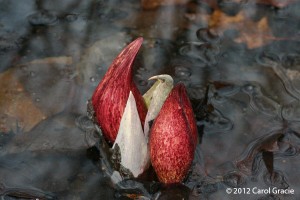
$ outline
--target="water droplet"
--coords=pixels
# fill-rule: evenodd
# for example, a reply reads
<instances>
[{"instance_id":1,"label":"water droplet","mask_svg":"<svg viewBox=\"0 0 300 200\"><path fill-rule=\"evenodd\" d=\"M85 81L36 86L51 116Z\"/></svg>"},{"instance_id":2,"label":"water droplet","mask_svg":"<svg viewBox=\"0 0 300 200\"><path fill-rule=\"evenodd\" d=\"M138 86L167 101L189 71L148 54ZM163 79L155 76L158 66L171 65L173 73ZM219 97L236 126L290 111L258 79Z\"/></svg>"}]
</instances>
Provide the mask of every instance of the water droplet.
<instances>
[{"instance_id":1,"label":"water droplet","mask_svg":"<svg viewBox=\"0 0 300 200\"><path fill-rule=\"evenodd\" d=\"M209 29L205 28L201 28L197 30L196 35L198 39L203 41L206 42L218 42L219 40L219 36L215 33L214 33Z\"/></svg>"},{"instance_id":2,"label":"water droplet","mask_svg":"<svg viewBox=\"0 0 300 200\"><path fill-rule=\"evenodd\" d=\"M254 88L253 85L248 84L246 85L245 85L243 89L244 89L244 92L245 90L248 94L248 92L252 92Z\"/></svg>"},{"instance_id":3,"label":"water droplet","mask_svg":"<svg viewBox=\"0 0 300 200\"><path fill-rule=\"evenodd\" d=\"M280 60L278 56L274 54L267 52L264 52L257 54L255 60L256 58L256 62L261 65L266 66L270 66L275 64L279 62Z\"/></svg>"},{"instance_id":4,"label":"water droplet","mask_svg":"<svg viewBox=\"0 0 300 200\"><path fill-rule=\"evenodd\" d=\"M191 46L189 45L185 45L181 47L180 46L179 53L181 55L187 55L191 50Z\"/></svg>"},{"instance_id":5,"label":"water droplet","mask_svg":"<svg viewBox=\"0 0 300 200\"><path fill-rule=\"evenodd\" d=\"M242 87L242 91L249 95L250 96L258 95L262 95L261 91L261 87L256 83L248 83L243 86Z\"/></svg>"},{"instance_id":6,"label":"water droplet","mask_svg":"<svg viewBox=\"0 0 300 200\"><path fill-rule=\"evenodd\" d=\"M36 72L32 71L30 71L30 77L35 77L36 76Z\"/></svg>"},{"instance_id":7,"label":"water droplet","mask_svg":"<svg viewBox=\"0 0 300 200\"><path fill-rule=\"evenodd\" d=\"M26 65L22 65L24 66L21 66L21 70L24 72L25 72L29 69L28 68Z\"/></svg>"},{"instance_id":8,"label":"water droplet","mask_svg":"<svg viewBox=\"0 0 300 200\"><path fill-rule=\"evenodd\" d=\"M93 75L91 78L90 76L90 81L93 82L97 81L96 80L96 79Z\"/></svg>"},{"instance_id":9,"label":"water droplet","mask_svg":"<svg viewBox=\"0 0 300 200\"><path fill-rule=\"evenodd\" d=\"M68 22L72 22L76 20L77 20L78 16L75 14L69 14L65 16L65 18Z\"/></svg>"},{"instance_id":10,"label":"water droplet","mask_svg":"<svg viewBox=\"0 0 300 200\"><path fill-rule=\"evenodd\" d=\"M51 145L47 142L44 142L42 145L46 148Z\"/></svg>"},{"instance_id":11,"label":"water droplet","mask_svg":"<svg viewBox=\"0 0 300 200\"><path fill-rule=\"evenodd\" d=\"M103 70L103 66L98 66L97 69L98 71L102 71Z\"/></svg>"},{"instance_id":12,"label":"water droplet","mask_svg":"<svg viewBox=\"0 0 300 200\"><path fill-rule=\"evenodd\" d=\"M31 25L51 25L55 24L58 20L57 16L53 13L49 11L45 10L42 10L28 16L28 20Z\"/></svg>"},{"instance_id":13,"label":"water droplet","mask_svg":"<svg viewBox=\"0 0 300 200\"><path fill-rule=\"evenodd\" d=\"M179 78L187 78L191 76L191 72L190 69L189 69L185 67L176 67L175 70L175 76Z\"/></svg>"}]
</instances>

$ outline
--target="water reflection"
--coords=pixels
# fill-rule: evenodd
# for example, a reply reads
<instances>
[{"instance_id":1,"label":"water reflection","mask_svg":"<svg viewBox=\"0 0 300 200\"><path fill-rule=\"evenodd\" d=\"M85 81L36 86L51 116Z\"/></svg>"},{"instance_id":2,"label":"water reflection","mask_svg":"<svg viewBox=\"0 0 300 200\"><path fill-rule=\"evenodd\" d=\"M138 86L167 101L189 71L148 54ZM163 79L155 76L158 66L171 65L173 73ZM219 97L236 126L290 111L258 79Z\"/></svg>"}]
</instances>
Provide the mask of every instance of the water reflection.
<instances>
[{"instance_id":1,"label":"water reflection","mask_svg":"<svg viewBox=\"0 0 300 200\"><path fill-rule=\"evenodd\" d=\"M21 1L0 1L0 129L0 196L4 199L135 199L276 199L285 199L284 195L244 196L225 195L225 187L258 187L299 188L299 170L294 166L299 166L300 136L299 131L300 101L299 36L299 1L190 1L182 0L165 3L159 0L143 1L96 0L40 1L29 0ZM126 44L140 35L146 39L135 62L134 78L140 90L144 93L153 83L146 80L150 77L162 73L170 74L176 82L183 82L186 86L194 108L201 141L197 148L195 159L189 175L182 185L167 187L157 182L153 170L138 180L123 179L115 173L110 158L112 153L102 140L99 127L95 128L90 118L86 117L86 102L91 96L94 89L103 76L112 60ZM300 194L297 190L293 198L298 199Z\"/></svg>"}]
</instances>

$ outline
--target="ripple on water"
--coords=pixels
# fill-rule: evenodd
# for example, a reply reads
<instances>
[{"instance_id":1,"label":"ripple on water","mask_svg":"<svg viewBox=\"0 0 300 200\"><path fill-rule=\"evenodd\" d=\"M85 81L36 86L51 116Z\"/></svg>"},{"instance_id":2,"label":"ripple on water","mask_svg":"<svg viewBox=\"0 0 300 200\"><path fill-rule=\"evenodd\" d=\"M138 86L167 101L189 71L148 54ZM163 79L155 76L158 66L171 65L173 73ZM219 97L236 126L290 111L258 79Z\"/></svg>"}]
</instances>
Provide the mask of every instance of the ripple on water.
<instances>
[{"instance_id":1,"label":"ripple on water","mask_svg":"<svg viewBox=\"0 0 300 200\"><path fill-rule=\"evenodd\" d=\"M250 105L252 109L265 115L268 116L274 117L279 116L280 110L280 104L268 97L262 93L260 85L259 85L255 83L247 83L242 87L242 91L247 94L249 95L250 101Z\"/></svg>"},{"instance_id":2,"label":"ripple on water","mask_svg":"<svg viewBox=\"0 0 300 200\"><path fill-rule=\"evenodd\" d=\"M89 119L89 117L85 115L80 115L82 116L77 117L75 121L76 126L82 130L84 131L88 131L92 129L94 129L94 127L95 127L93 122Z\"/></svg>"},{"instance_id":3,"label":"ripple on water","mask_svg":"<svg viewBox=\"0 0 300 200\"><path fill-rule=\"evenodd\" d=\"M282 59L282 63L285 68L298 68L296 69L300 70L299 68L300 66L300 58L299 54L286 54L288 55L284 55Z\"/></svg>"},{"instance_id":4,"label":"ripple on water","mask_svg":"<svg viewBox=\"0 0 300 200\"><path fill-rule=\"evenodd\" d=\"M187 56L191 58L196 59L199 61L201 61L210 66L212 65L216 65L217 64L218 56L220 52L219 46L215 44L211 44L205 43L203 44L186 44L181 47L180 47L179 51L180 55L182 55Z\"/></svg>"},{"instance_id":5,"label":"ripple on water","mask_svg":"<svg viewBox=\"0 0 300 200\"><path fill-rule=\"evenodd\" d=\"M197 30L196 35L199 40L206 42L216 43L219 42L220 38L219 36L210 29L206 28L201 28Z\"/></svg>"},{"instance_id":6,"label":"ripple on water","mask_svg":"<svg viewBox=\"0 0 300 200\"><path fill-rule=\"evenodd\" d=\"M270 66L280 62L280 60L279 56L270 52L266 52L264 51L262 52L257 54L255 58L256 62L261 65L266 66Z\"/></svg>"},{"instance_id":7,"label":"ripple on water","mask_svg":"<svg viewBox=\"0 0 300 200\"><path fill-rule=\"evenodd\" d=\"M217 95L224 96L232 96L239 92L240 90L240 86L232 83L223 82L219 82L215 81L214 83L213 81L214 88L215 86L216 92L219 94Z\"/></svg>"},{"instance_id":8,"label":"ripple on water","mask_svg":"<svg viewBox=\"0 0 300 200\"><path fill-rule=\"evenodd\" d=\"M185 67L179 67L181 66L175 68L175 76L180 79L188 79L191 75L191 70L189 68Z\"/></svg>"},{"instance_id":9,"label":"ripple on water","mask_svg":"<svg viewBox=\"0 0 300 200\"><path fill-rule=\"evenodd\" d=\"M280 189L286 189L290 186L289 185L286 181L286 179L284 175L281 171L276 170L271 174L267 171L264 173L263 178L265 183L270 186L276 187Z\"/></svg>"},{"instance_id":10,"label":"ripple on water","mask_svg":"<svg viewBox=\"0 0 300 200\"><path fill-rule=\"evenodd\" d=\"M283 106L282 109L281 114L282 112L282 116L285 120L292 121L300 121L300 102L298 101L294 101L288 104Z\"/></svg>"},{"instance_id":11,"label":"ripple on water","mask_svg":"<svg viewBox=\"0 0 300 200\"><path fill-rule=\"evenodd\" d=\"M196 196L198 196L202 194L207 195L218 191L219 185L219 183L211 183L204 181L202 182L201 182L195 185L192 191L192 193Z\"/></svg>"},{"instance_id":12,"label":"ripple on water","mask_svg":"<svg viewBox=\"0 0 300 200\"><path fill-rule=\"evenodd\" d=\"M230 172L226 174L223 177L223 183L230 187L236 188L239 187L243 186L246 182L245 176L238 172Z\"/></svg>"},{"instance_id":13,"label":"ripple on water","mask_svg":"<svg viewBox=\"0 0 300 200\"><path fill-rule=\"evenodd\" d=\"M202 122L197 122L197 125L202 125L200 124L204 123L204 129L207 135L208 134L222 133L230 131L233 127L233 122L229 119L223 116L223 115L219 110L215 109L210 113L208 114L208 118L206 121Z\"/></svg>"},{"instance_id":14,"label":"ripple on water","mask_svg":"<svg viewBox=\"0 0 300 200\"><path fill-rule=\"evenodd\" d=\"M68 14L65 16L65 20L68 22L73 22L77 20L78 19L78 15L76 14Z\"/></svg>"},{"instance_id":15,"label":"ripple on water","mask_svg":"<svg viewBox=\"0 0 300 200\"><path fill-rule=\"evenodd\" d=\"M202 144L197 146L198 151L194 162L201 168L191 181L191 174L181 188L163 187L155 178L149 182L139 179L122 181L118 183L108 180L112 173L109 148L101 143L101 138L96 138L97 132L94 123L86 116L63 118L58 118L47 125L42 124L34 128L32 136L28 143L32 146L35 139L45 137L47 141L39 140L29 161L22 162L26 155L20 153L21 162L14 165L6 165L1 161L2 171L9 169L12 175L3 181L23 179L27 182L16 182L21 185L32 184L47 189L57 191L59 196L69 193L70 188L77 191L73 198L92 199L113 199L112 196L100 197L95 195L101 191L101 195L115 193L115 198L126 199L134 198L145 199L167 199L176 198L185 199L190 190L199 199L213 199L210 195L225 187L249 187L252 175L262 186L270 185L282 188L298 186L291 181L293 173L287 171L297 165L300 140L294 136L288 137L286 132L281 140L275 137L274 124L270 124L268 130L260 133L252 132L253 127L260 129L267 117L278 116L279 104L269 96L267 90L256 83L235 84L238 79L255 77L248 73L254 69L246 65L255 58L258 66L269 66L282 63L283 68L299 68L300 60L297 52L289 53L281 58L285 52L293 52L286 48L273 50L281 54L264 51L265 47L270 48L272 41L265 46L250 50L236 43L234 39L244 36L242 31L233 29L244 27L225 27L224 20L236 19L241 16L248 20L250 15L255 15L262 6L265 14L252 23L258 22L263 16L268 18L268 25L272 26L272 19L269 15L270 10L285 12L283 8L276 9L251 3L250 7L237 0L215 0L215 5L207 6L212 13L201 13L199 7L212 2L200 0L190 1L184 12L194 9L196 17L204 17L206 23L211 23L218 12L226 14L225 19L221 19L221 29L228 29L219 35L211 29L199 27L200 21L174 20L176 16L181 17L182 6L165 6L160 9L145 11L134 1L112 1L98 0L89 2L70 0L62 3L69 8L62 6L57 7L54 0L49 8L41 1L37 1L26 15L25 22L30 28L25 42L14 37L0 38L0 53L7 57L7 53L14 50L26 53L28 60L35 58L36 45L42 44L46 46L36 56L57 56L64 54L72 56L75 65L80 57L76 56L97 39L112 41L119 41L119 45L112 45L112 49L119 49L131 36L145 35L142 53L137 58L135 66L146 65L147 68L138 68L134 76L137 85L144 89L150 85L146 79L161 72L172 72L176 80L189 80L188 92L191 97L197 100L203 100L207 83L214 79L232 81L233 84L214 84L215 88L206 104L207 119L199 122L205 130L205 134L212 134L204 138ZM31 95L38 107L49 111L51 117L62 111L69 112L69 107L62 104L66 100L77 101L73 94L81 94L81 89L75 85L65 85L61 78L73 79L75 75L70 71L60 74L59 69L52 65L44 71L40 71L43 67L23 66L22 71L22 85L27 92L32 90L36 93ZM288 126L294 125L293 131L300 130L297 124L300 118L300 103L296 101L282 107L281 113ZM263 166L262 150L279 145L279 150L274 149L275 169L271 175ZM89 86L98 83L99 77L106 69L107 59L103 59L101 70L95 68L97 73L88 74L86 78ZM241 158L240 163L250 170L249 174L236 168L234 161L242 149L246 149L246 156ZM269 75L273 79L274 74L267 74L264 67L255 67L254 73L268 81ZM172 39L179 38L181 34L188 39L177 51L177 42ZM124 38L111 39L108 35L112 32L125 32ZM62 49L53 50L52 37L61 43ZM70 133L65 142L59 143L59 147L51 148L51 141L61 141ZM284 197L266 196L261 195L252 199L279 199ZM228 196L223 189L218 199L237 197ZM231 163L230 170L221 168L225 161ZM284 84L289 88L293 83L283 78ZM180 7L180 12L167 16L170 10L176 11ZM168 34L169 26L168 22L172 22L172 35ZM14 162L18 160L11 154L6 157ZM220 172L217 177L212 177L212 170ZM236 15L244 6L248 8L240 13L247 15ZM86 159L84 148L88 148L87 155L93 162ZM48 140L54 133L59 140ZM16 53L14 63L19 63L20 59ZM108 55L106 47L99 54ZM65 147L74 146L69 152L65 152ZM169 68L170 59L177 62ZM100 146L90 147L100 140ZM263 51L255 56L251 55L257 51ZM240 104L248 111L243 113ZM5 28L5 18L0 23ZM42 7L49 10L33 10ZM152 21L158 24L147 26ZM242 77L235 74L243 71ZM19 144L24 147L24 138ZM290 164L289 160L295 160L294 165ZM85 131L86 146L82 130ZM6 7L1 7L0 11L5 11ZM276 44L282 42L274 38ZM58 149L59 153L50 153ZM24 164L29 167L24 171ZM159 35L167 38L161 40ZM281 20L280 25L287 22ZM290 88L291 93L297 91ZM75 144L83 140L83 144ZM291 17L284 14L286 19ZM156 35L157 31L163 33ZM52 109L51 104L57 108ZM42 40L46 43L38 43ZM85 196L87 192L91 196ZM101 171L100 165L105 172ZM286 158L286 163L282 162Z\"/></svg>"},{"instance_id":16,"label":"ripple on water","mask_svg":"<svg viewBox=\"0 0 300 200\"><path fill-rule=\"evenodd\" d=\"M258 137L247 145L246 149L245 149L243 154L241 154L240 159L237 160L236 163L237 168L244 173L249 175L252 174L257 174L259 171L261 167L262 156L262 152L267 149L271 151L275 148L277 142L283 134L282 131L283 131L281 125L277 125L274 123L272 127L269 127L265 129L259 130L257 134L255 135L260 135L262 136Z\"/></svg>"},{"instance_id":17,"label":"ripple on water","mask_svg":"<svg viewBox=\"0 0 300 200\"><path fill-rule=\"evenodd\" d=\"M234 1L236 0L221 0L217 1L219 2L220 9L225 13L230 16L234 16L240 11L241 7L242 4L239 2Z\"/></svg>"},{"instance_id":18,"label":"ripple on water","mask_svg":"<svg viewBox=\"0 0 300 200\"><path fill-rule=\"evenodd\" d=\"M28 16L28 20L31 25L45 25L43 26L53 25L57 23L58 22L58 18L53 12L46 10L40 10Z\"/></svg>"}]
</instances>

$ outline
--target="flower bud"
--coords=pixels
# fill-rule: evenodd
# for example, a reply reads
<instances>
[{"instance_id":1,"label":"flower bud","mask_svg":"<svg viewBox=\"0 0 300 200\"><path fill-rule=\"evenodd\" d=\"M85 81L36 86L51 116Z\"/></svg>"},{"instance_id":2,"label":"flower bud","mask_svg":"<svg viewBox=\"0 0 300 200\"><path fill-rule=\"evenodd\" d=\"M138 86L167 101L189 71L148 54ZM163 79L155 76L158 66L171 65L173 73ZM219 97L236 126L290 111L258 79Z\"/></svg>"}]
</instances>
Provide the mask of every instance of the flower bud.
<instances>
[{"instance_id":1,"label":"flower bud","mask_svg":"<svg viewBox=\"0 0 300 200\"><path fill-rule=\"evenodd\" d=\"M179 183L185 178L192 163L198 138L197 128L192 108L183 84L178 84L173 88L162 107L150 130L150 156L153 167L160 181L164 183Z\"/></svg>"}]
</instances>

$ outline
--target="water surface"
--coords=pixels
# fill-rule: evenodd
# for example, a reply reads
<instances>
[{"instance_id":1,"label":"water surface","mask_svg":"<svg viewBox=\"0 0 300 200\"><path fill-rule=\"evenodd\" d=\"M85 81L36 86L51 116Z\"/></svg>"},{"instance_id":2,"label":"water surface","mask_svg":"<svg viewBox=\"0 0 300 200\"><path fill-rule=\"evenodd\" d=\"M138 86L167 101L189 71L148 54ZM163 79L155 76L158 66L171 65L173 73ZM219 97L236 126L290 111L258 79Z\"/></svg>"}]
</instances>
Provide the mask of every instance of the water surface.
<instances>
[{"instance_id":1,"label":"water surface","mask_svg":"<svg viewBox=\"0 0 300 200\"><path fill-rule=\"evenodd\" d=\"M300 135L300 33L300 5L298 1L175 1L166 5L161 5L163 1L112 0L108 1L94 0L81 1L75 0L60 1L0 0L0 169L0 196L4 199L162 199L300 199L299 165ZM111 171L106 166L105 156L100 154L96 142L99 138L93 135L93 124L86 118L87 102L112 61L125 45L139 36L145 37L143 46L135 62L134 79L141 92L145 92L153 83L146 80L151 76L164 73L170 74L176 82L183 82L186 86L194 108L200 140L190 174L183 184L167 187L150 178L142 180L125 180L116 184L111 177ZM227 188L263 188L273 187L296 190L294 195L252 194L228 195L225 190Z\"/></svg>"}]
</instances>

